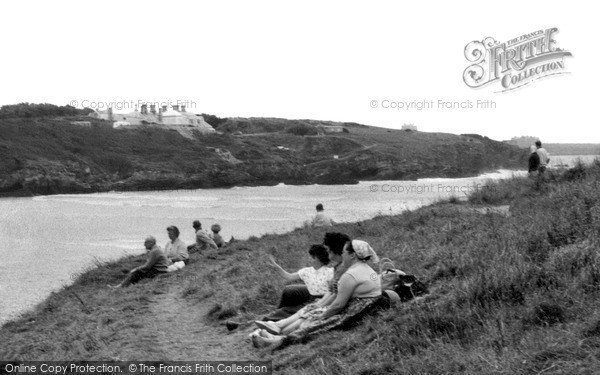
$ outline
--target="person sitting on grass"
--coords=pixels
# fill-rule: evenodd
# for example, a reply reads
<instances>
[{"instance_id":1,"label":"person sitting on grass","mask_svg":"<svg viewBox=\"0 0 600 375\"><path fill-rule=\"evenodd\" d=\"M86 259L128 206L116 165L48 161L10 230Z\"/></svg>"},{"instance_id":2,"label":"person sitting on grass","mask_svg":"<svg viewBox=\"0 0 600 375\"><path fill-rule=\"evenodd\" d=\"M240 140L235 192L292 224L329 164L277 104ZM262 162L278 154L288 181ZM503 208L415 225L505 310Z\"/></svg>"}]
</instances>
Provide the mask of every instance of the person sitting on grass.
<instances>
[{"instance_id":1,"label":"person sitting on grass","mask_svg":"<svg viewBox=\"0 0 600 375\"><path fill-rule=\"evenodd\" d=\"M314 227L327 227L331 226L335 224L324 212L324 209L323 204L319 203L316 207L316 211L317 211L316 215L312 218L311 225Z\"/></svg>"},{"instance_id":2,"label":"person sitting on grass","mask_svg":"<svg viewBox=\"0 0 600 375\"><path fill-rule=\"evenodd\" d=\"M199 252L203 251L207 249L218 249L217 245L202 228L201 223L198 219L193 222L193 227L195 231L196 235L196 239L195 244L188 246L188 251L193 252Z\"/></svg>"},{"instance_id":3,"label":"person sitting on grass","mask_svg":"<svg viewBox=\"0 0 600 375\"><path fill-rule=\"evenodd\" d=\"M380 280L377 274L366 262L370 260L378 263L378 256L367 242L359 240L354 240L345 244L342 255L343 265L346 270L340 277L338 282L337 293L305 307L289 318L276 322L255 321L261 330L250 335L255 347L263 347L271 345L278 346L283 344L299 342L313 335L346 325L357 320L366 312L376 305L381 295L381 287Z\"/></svg>"},{"instance_id":4,"label":"person sitting on grass","mask_svg":"<svg viewBox=\"0 0 600 375\"><path fill-rule=\"evenodd\" d=\"M185 244L179 237L180 233L179 229L175 226L169 226L167 229L168 236L170 240L167 243L165 247L165 252L168 259L173 263L177 262L182 261L187 265L189 261L189 256L187 248Z\"/></svg>"},{"instance_id":5,"label":"person sitting on grass","mask_svg":"<svg viewBox=\"0 0 600 375\"><path fill-rule=\"evenodd\" d=\"M221 230L221 226L218 224L214 224L210 227L212 232L209 236L215 243L219 249L220 248L226 245L226 244L222 237L219 233Z\"/></svg>"},{"instance_id":6,"label":"person sitting on grass","mask_svg":"<svg viewBox=\"0 0 600 375\"><path fill-rule=\"evenodd\" d=\"M305 284L296 284L286 286L282 295L278 309L263 319L266 320L280 320L293 314L306 304L322 297L329 291L329 282L333 277L333 268L327 267L329 261L328 248L320 244L315 244L310 247L308 252L312 259L311 263L311 267L302 268L291 274L278 265L273 257L269 256L270 265L278 272L278 274L288 282L299 281L303 281Z\"/></svg>"},{"instance_id":7,"label":"person sitting on grass","mask_svg":"<svg viewBox=\"0 0 600 375\"><path fill-rule=\"evenodd\" d=\"M335 288L338 280L344 270L341 264L341 256L343 248L346 242L350 241L350 237L346 234L335 232L329 232L324 235L323 244L327 249L330 261L328 265L332 266L334 274L332 279L329 282L329 291L326 295L331 293L335 293ZM288 317L304 306L298 304L298 300L300 300L308 294L307 286L296 286L288 286L283 291L280 304L278 309L269 315L263 318L263 320L271 320L276 321Z\"/></svg>"},{"instance_id":8,"label":"person sitting on grass","mask_svg":"<svg viewBox=\"0 0 600 375\"><path fill-rule=\"evenodd\" d=\"M108 285L109 287L118 288L126 287L139 281L144 278L154 278L156 275L167 272L168 264L168 260L164 252L160 247L156 245L156 240L154 236L149 236L145 239L144 246L148 253L148 258L145 264L135 268L130 271L125 279L119 284L115 286Z\"/></svg>"}]
</instances>

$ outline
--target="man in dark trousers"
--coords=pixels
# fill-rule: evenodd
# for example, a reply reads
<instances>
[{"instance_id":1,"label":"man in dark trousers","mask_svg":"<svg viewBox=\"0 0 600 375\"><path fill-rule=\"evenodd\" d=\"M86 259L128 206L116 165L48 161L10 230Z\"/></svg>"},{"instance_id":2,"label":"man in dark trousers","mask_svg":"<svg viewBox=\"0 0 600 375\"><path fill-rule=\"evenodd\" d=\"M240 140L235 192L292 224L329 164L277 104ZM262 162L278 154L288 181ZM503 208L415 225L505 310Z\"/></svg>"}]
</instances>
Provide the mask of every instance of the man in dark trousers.
<instances>
[{"instance_id":1,"label":"man in dark trousers","mask_svg":"<svg viewBox=\"0 0 600 375\"><path fill-rule=\"evenodd\" d=\"M128 286L139 281L144 278L152 278L161 273L166 273L169 262L164 252L160 247L156 245L156 239L152 236L148 236L145 240L144 245L148 253L148 258L145 264L131 270L126 278L119 284L115 286L109 286L113 288L120 288Z\"/></svg>"},{"instance_id":2,"label":"man in dark trousers","mask_svg":"<svg viewBox=\"0 0 600 375\"><path fill-rule=\"evenodd\" d=\"M537 148L537 153L539 157L540 161L540 162L538 170L540 175L543 175L549 162L550 162L550 158L549 154L542 146L542 144L540 140L536 140L535 144Z\"/></svg>"},{"instance_id":3,"label":"man in dark trousers","mask_svg":"<svg viewBox=\"0 0 600 375\"><path fill-rule=\"evenodd\" d=\"M538 154L537 153L537 148L535 145L531 145L533 146L530 146L530 155L528 161L528 172L530 176L534 176L533 175L538 173L538 171L540 163L540 159Z\"/></svg>"}]
</instances>

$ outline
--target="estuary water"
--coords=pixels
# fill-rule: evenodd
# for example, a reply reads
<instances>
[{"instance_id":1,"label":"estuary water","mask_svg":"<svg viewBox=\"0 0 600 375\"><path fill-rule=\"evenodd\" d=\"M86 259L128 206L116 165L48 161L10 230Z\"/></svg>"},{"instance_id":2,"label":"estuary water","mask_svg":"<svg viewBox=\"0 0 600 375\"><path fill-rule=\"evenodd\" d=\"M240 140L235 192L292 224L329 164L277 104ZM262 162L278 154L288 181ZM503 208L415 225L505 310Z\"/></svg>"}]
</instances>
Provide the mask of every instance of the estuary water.
<instances>
[{"instance_id":1,"label":"estuary water","mask_svg":"<svg viewBox=\"0 0 600 375\"><path fill-rule=\"evenodd\" d=\"M199 218L206 230L215 222L221 225L223 238L227 240L233 235L237 240L269 233L284 233L302 225L314 215L316 203L322 203L330 217L337 222L352 222L368 219L378 215L398 214L451 196L464 197L473 190L481 189L491 180L506 178L516 175L525 175L524 171L503 170L473 178L449 179L423 179L415 181L364 181L354 185L322 185L255 187L147 192L116 192L75 195L59 195L0 199L0 324L37 304L53 291L72 282L80 273L94 264L94 260L113 260L127 255L143 253L143 239L151 233L163 248L168 239L165 227L175 224L180 230L182 240L188 244L194 240L192 221Z\"/></svg>"}]
</instances>

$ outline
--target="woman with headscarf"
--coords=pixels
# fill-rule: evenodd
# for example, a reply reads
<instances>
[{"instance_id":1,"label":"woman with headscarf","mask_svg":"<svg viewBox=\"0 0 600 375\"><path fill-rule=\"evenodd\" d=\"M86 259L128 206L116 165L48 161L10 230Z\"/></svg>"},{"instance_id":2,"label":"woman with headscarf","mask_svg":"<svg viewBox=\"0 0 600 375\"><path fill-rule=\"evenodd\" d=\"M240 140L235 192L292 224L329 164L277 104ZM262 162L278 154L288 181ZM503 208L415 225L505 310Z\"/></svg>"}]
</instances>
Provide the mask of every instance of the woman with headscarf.
<instances>
[{"instance_id":1,"label":"woman with headscarf","mask_svg":"<svg viewBox=\"0 0 600 375\"><path fill-rule=\"evenodd\" d=\"M345 271L339 278L335 295L325 304L315 303L304 308L289 318L276 322L255 322L262 330L256 332L251 335L254 345L258 347L268 346L266 345L298 342L310 336L345 325L356 320L372 307L373 307L381 295L381 288L379 276L366 262L370 260L377 263L379 258L367 242L359 240L353 240L344 246L342 254L342 260Z\"/></svg>"}]
</instances>

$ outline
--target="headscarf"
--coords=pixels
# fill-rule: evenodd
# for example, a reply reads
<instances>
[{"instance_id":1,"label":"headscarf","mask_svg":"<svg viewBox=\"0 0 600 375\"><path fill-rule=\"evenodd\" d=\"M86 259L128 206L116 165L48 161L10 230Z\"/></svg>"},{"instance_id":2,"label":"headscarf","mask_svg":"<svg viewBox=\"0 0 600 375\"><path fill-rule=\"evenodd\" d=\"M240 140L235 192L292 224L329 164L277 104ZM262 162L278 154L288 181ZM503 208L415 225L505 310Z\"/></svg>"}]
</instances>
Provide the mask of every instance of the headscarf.
<instances>
[{"instance_id":1,"label":"headscarf","mask_svg":"<svg viewBox=\"0 0 600 375\"><path fill-rule=\"evenodd\" d=\"M370 260L375 263L379 263L379 259L377 255L370 245L366 242L361 240L352 240L352 246L359 260L363 261L369 256L371 256Z\"/></svg>"}]
</instances>

